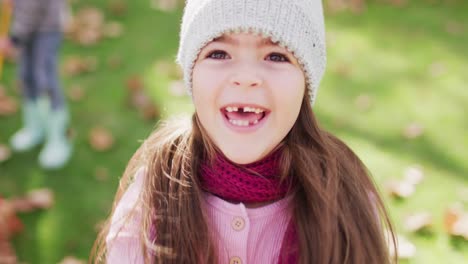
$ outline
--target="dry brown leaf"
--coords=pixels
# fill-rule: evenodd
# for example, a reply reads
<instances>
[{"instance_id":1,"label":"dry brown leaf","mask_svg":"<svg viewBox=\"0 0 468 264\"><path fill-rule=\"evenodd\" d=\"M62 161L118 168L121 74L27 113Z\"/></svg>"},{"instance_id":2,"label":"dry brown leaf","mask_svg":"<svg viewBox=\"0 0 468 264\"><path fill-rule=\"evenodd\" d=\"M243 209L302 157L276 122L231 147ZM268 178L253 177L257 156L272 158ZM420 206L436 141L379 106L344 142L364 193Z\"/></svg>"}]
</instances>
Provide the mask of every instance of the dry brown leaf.
<instances>
[{"instance_id":1,"label":"dry brown leaf","mask_svg":"<svg viewBox=\"0 0 468 264\"><path fill-rule=\"evenodd\" d=\"M143 82L140 76L134 75L127 79L126 86L127 84L127 89L131 91L130 92L138 91L143 89Z\"/></svg>"},{"instance_id":2,"label":"dry brown leaf","mask_svg":"<svg viewBox=\"0 0 468 264\"><path fill-rule=\"evenodd\" d=\"M0 239L0 264L17 264L17 257L14 249L10 241L6 240Z\"/></svg>"},{"instance_id":3,"label":"dry brown leaf","mask_svg":"<svg viewBox=\"0 0 468 264\"><path fill-rule=\"evenodd\" d=\"M122 24L121 24L117 22L109 22L108 24L107 22L103 29L103 35L110 38L116 38L120 37L123 34L124 30Z\"/></svg>"},{"instance_id":4,"label":"dry brown leaf","mask_svg":"<svg viewBox=\"0 0 468 264\"><path fill-rule=\"evenodd\" d=\"M0 85L0 100L5 97L7 96L5 87L1 84Z\"/></svg>"},{"instance_id":5,"label":"dry brown leaf","mask_svg":"<svg viewBox=\"0 0 468 264\"><path fill-rule=\"evenodd\" d=\"M452 232L454 223L456 223L463 213L463 212L460 206L458 205L457 205L446 209L445 213L444 214L444 228L446 232L450 233Z\"/></svg>"},{"instance_id":6,"label":"dry brown leaf","mask_svg":"<svg viewBox=\"0 0 468 264\"><path fill-rule=\"evenodd\" d=\"M18 105L16 101L12 98L7 96L4 96L0 98L0 117L3 116L10 116L18 112Z\"/></svg>"},{"instance_id":7,"label":"dry brown leaf","mask_svg":"<svg viewBox=\"0 0 468 264\"><path fill-rule=\"evenodd\" d=\"M54 202L54 193L49 189L46 188L42 189L38 189L30 191L26 196L17 198L11 199L11 204L13 205L15 212L21 212L25 213L33 211L39 209L49 209L53 206Z\"/></svg>"},{"instance_id":8,"label":"dry brown leaf","mask_svg":"<svg viewBox=\"0 0 468 264\"><path fill-rule=\"evenodd\" d=\"M104 24L105 18L104 20L104 15L102 11L94 7L88 7L81 9L77 12L76 17L77 22L82 26L89 28L98 29Z\"/></svg>"},{"instance_id":9,"label":"dry brown leaf","mask_svg":"<svg viewBox=\"0 0 468 264\"><path fill-rule=\"evenodd\" d=\"M454 223L452 232L451 234L456 236L460 236L464 238L466 240L468 240L468 213L465 213Z\"/></svg>"},{"instance_id":10,"label":"dry brown leaf","mask_svg":"<svg viewBox=\"0 0 468 264\"><path fill-rule=\"evenodd\" d=\"M406 230L410 232L419 232L425 230L429 230L432 228L433 222L433 218L431 214L427 212L420 212L408 216L405 218L404 223L403 223Z\"/></svg>"},{"instance_id":11,"label":"dry brown leaf","mask_svg":"<svg viewBox=\"0 0 468 264\"><path fill-rule=\"evenodd\" d=\"M101 40L102 34L98 29L94 29L90 28L88 29L81 29L76 35L76 41L80 44L84 46L89 46L93 45L97 43Z\"/></svg>"},{"instance_id":12,"label":"dry brown leaf","mask_svg":"<svg viewBox=\"0 0 468 264\"><path fill-rule=\"evenodd\" d=\"M446 32L452 35L458 36L463 34L464 31L462 23L455 21L449 21L445 24L445 28Z\"/></svg>"},{"instance_id":13,"label":"dry brown leaf","mask_svg":"<svg viewBox=\"0 0 468 264\"><path fill-rule=\"evenodd\" d=\"M444 216L444 227L447 233L453 236L458 236L462 237L468 241L468 212L464 212L461 203L451 207L446 210Z\"/></svg>"},{"instance_id":14,"label":"dry brown leaf","mask_svg":"<svg viewBox=\"0 0 468 264\"><path fill-rule=\"evenodd\" d=\"M83 70L87 72L93 72L97 70L98 66L98 60L96 56L86 56L82 61L83 66Z\"/></svg>"},{"instance_id":15,"label":"dry brown leaf","mask_svg":"<svg viewBox=\"0 0 468 264\"><path fill-rule=\"evenodd\" d=\"M63 65L65 65L63 67L64 73L68 76L74 76L79 74L83 72L84 70L84 66L82 61L79 57L75 56L71 56L66 59Z\"/></svg>"},{"instance_id":16,"label":"dry brown leaf","mask_svg":"<svg viewBox=\"0 0 468 264\"><path fill-rule=\"evenodd\" d=\"M179 80L181 81L172 81L169 85L169 90L172 95L179 97L187 95L187 90L185 89L185 85L183 81Z\"/></svg>"},{"instance_id":17,"label":"dry brown leaf","mask_svg":"<svg viewBox=\"0 0 468 264\"><path fill-rule=\"evenodd\" d=\"M172 80L181 80L183 77L183 72L180 66L176 63L165 60L161 60L156 63L155 70L159 75L163 75L168 77Z\"/></svg>"},{"instance_id":18,"label":"dry brown leaf","mask_svg":"<svg viewBox=\"0 0 468 264\"><path fill-rule=\"evenodd\" d=\"M138 109L142 109L146 106L151 104L151 100L150 99L142 89L141 91L137 91L132 93L130 96L130 105L135 108Z\"/></svg>"},{"instance_id":19,"label":"dry brown leaf","mask_svg":"<svg viewBox=\"0 0 468 264\"><path fill-rule=\"evenodd\" d=\"M401 235L397 235L397 246L398 258L401 259L413 259L416 253L416 246L405 237ZM390 252L391 256L395 256L394 250L392 245L390 248ZM389 243L392 244L394 243Z\"/></svg>"},{"instance_id":20,"label":"dry brown leaf","mask_svg":"<svg viewBox=\"0 0 468 264\"><path fill-rule=\"evenodd\" d=\"M90 144L94 150L99 151L104 151L108 150L112 147L114 143L114 139L111 133L106 129L102 127L95 127L90 131L89 136L89 140Z\"/></svg>"},{"instance_id":21,"label":"dry brown leaf","mask_svg":"<svg viewBox=\"0 0 468 264\"><path fill-rule=\"evenodd\" d=\"M415 190L415 186L412 184L408 183L404 181L391 181L386 184L386 189L389 194L393 197L400 198L407 198L414 194Z\"/></svg>"},{"instance_id":22,"label":"dry brown leaf","mask_svg":"<svg viewBox=\"0 0 468 264\"><path fill-rule=\"evenodd\" d=\"M95 170L95 177L98 181L103 182L108 180L109 178L109 172L108 168L102 167L97 167Z\"/></svg>"},{"instance_id":23,"label":"dry brown leaf","mask_svg":"<svg viewBox=\"0 0 468 264\"><path fill-rule=\"evenodd\" d=\"M438 77L442 75L447 72L446 66L441 62L433 62L429 67L429 74L433 77Z\"/></svg>"},{"instance_id":24,"label":"dry brown leaf","mask_svg":"<svg viewBox=\"0 0 468 264\"><path fill-rule=\"evenodd\" d=\"M64 258L59 264L85 264L87 263L83 260L81 260L71 256L68 256Z\"/></svg>"},{"instance_id":25,"label":"dry brown leaf","mask_svg":"<svg viewBox=\"0 0 468 264\"><path fill-rule=\"evenodd\" d=\"M11 156L11 151L9 147L5 145L1 144L0 145L0 163L7 161Z\"/></svg>"},{"instance_id":26,"label":"dry brown leaf","mask_svg":"<svg viewBox=\"0 0 468 264\"><path fill-rule=\"evenodd\" d=\"M16 209L13 202L0 197L0 240L5 239L9 239L15 234L22 232L23 228L23 225L19 218L16 215Z\"/></svg>"},{"instance_id":27,"label":"dry brown leaf","mask_svg":"<svg viewBox=\"0 0 468 264\"><path fill-rule=\"evenodd\" d=\"M421 136L422 136L425 131L424 127L421 124L414 122L408 125L407 125L403 131L403 136L407 139L415 139Z\"/></svg>"},{"instance_id":28,"label":"dry brown leaf","mask_svg":"<svg viewBox=\"0 0 468 264\"><path fill-rule=\"evenodd\" d=\"M362 94L358 96L355 101L355 104L359 110L363 111L367 111L372 107L373 101L372 97L370 95L366 94Z\"/></svg>"},{"instance_id":29,"label":"dry brown leaf","mask_svg":"<svg viewBox=\"0 0 468 264\"><path fill-rule=\"evenodd\" d=\"M64 73L68 76L74 76L87 72L92 72L97 70L98 65L98 61L96 57L94 56L89 56L82 58L83 57L74 56L73 56L66 58L63 68Z\"/></svg>"},{"instance_id":30,"label":"dry brown leaf","mask_svg":"<svg viewBox=\"0 0 468 264\"><path fill-rule=\"evenodd\" d=\"M115 69L119 68L122 64L122 58L120 56L116 55L113 55L109 57L107 61L108 65L111 69Z\"/></svg>"},{"instance_id":31,"label":"dry brown leaf","mask_svg":"<svg viewBox=\"0 0 468 264\"><path fill-rule=\"evenodd\" d=\"M49 189L46 188L42 189L38 189L31 191L27 194L27 198L29 199L34 208L41 209L50 209L53 205L55 200L54 197L54 193Z\"/></svg>"},{"instance_id":32,"label":"dry brown leaf","mask_svg":"<svg viewBox=\"0 0 468 264\"><path fill-rule=\"evenodd\" d=\"M177 9L177 8L179 4L179 0L151 0L150 4L153 9L156 9L167 12L171 12Z\"/></svg>"},{"instance_id":33,"label":"dry brown leaf","mask_svg":"<svg viewBox=\"0 0 468 264\"><path fill-rule=\"evenodd\" d=\"M85 94L85 92L81 86L77 85L74 85L69 88L69 90L68 95L69 99L76 102L80 101L84 98Z\"/></svg>"},{"instance_id":34,"label":"dry brown leaf","mask_svg":"<svg viewBox=\"0 0 468 264\"><path fill-rule=\"evenodd\" d=\"M139 111L142 113L144 119L148 121L154 120L158 118L160 115L158 108L153 104L149 104L145 106Z\"/></svg>"},{"instance_id":35,"label":"dry brown leaf","mask_svg":"<svg viewBox=\"0 0 468 264\"><path fill-rule=\"evenodd\" d=\"M416 185L420 184L424 179L424 173L422 167L418 165L414 165L405 169L404 174L404 181L411 184Z\"/></svg>"},{"instance_id":36,"label":"dry brown leaf","mask_svg":"<svg viewBox=\"0 0 468 264\"><path fill-rule=\"evenodd\" d=\"M78 11L75 16L71 19L69 24L66 29L66 34L67 38L77 43L85 46L89 46L94 44L101 40L102 36L102 32L101 32L104 22L104 17L101 11L95 8L87 7L89 8L84 8Z\"/></svg>"},{"instance_id":37,"label":"dry brown leaf","mask_svg":"<svg viewBox=\"0 0 468 264\"><path fill-rule=\"evenodd\" d=\"M334 69L335 73L339 76L345 78L349 77L352 73L352 69L345 63L338 63Z\"/></svg>"},{"instance_id":38,"label":"dry brown leaf","mask_svg":"<svg viewBox=\"0 0 468 264\"><path fill-rule=\"evenodd\" d=\"M112 0L114 1L110 1L108 5L108 9L111 14L115 16L123 16L127 13L128 7L127 9L127 5L124 1L120 0Z\"/></svg>"}]
</instances>

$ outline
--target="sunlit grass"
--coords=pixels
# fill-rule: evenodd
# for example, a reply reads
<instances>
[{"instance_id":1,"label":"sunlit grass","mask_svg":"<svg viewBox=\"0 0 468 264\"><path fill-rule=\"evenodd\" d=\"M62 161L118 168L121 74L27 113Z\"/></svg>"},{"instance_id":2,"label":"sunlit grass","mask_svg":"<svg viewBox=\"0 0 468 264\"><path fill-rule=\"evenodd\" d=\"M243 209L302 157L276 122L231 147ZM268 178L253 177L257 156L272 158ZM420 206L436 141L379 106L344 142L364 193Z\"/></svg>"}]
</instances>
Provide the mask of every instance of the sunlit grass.
<instances>
[{"instance_id":1,"label":"sunlit grass","mask_svg":"<svg viewBox=\"0 0 468 264\"><path fill-rule=\"evenodd\" d=\"M352 147L367 165L384 194L384 183L390 179L401 179L407 167L416 164L422 166L426 177L413 196L403 201L395 201L384 195L399 233L405 234L417 247L417 255L411 263L465 263L468 259L468 245L454 243L444 231L442 222L445 209L455 202L463 200L458 191L468 187L468 135L468 90L465 86L468 82L468 35L467 4L460 1L456 4L429 4L424 1L412 1L410 5L402 8L373 4L361 15L343 13L327 17L328 63L326 75L321 85L314 109L323 127L335 133ZM107 40L91 48L82 48L67 42L63 50L62 60L71 55L96 56L100 63L96 73L64 79L65 88L77 83L85 89L87 95L83 101L70 103L73 121L75 153L73 159L67 167L57 172L46 172L37 167L38 148L30 153L19 154L0 166L0 194L7 196L20 195L34 188L49 187L56 193L56 205L51 209L21 216L27 228L15 241L20 260L30 263L57 263L67 254L86 259L96 236L95 225L108 215L118 180L128 160L144 138L148 136L156 122L143 121L136 111L127 106L125 83L130 76L140 76L144 82L146 90L160 108L162 118L181 113L190 113L194 110L190 98L171 96L168 86L172 80L156 69L159 61L174 61L177 47L180 12L168 14L149 9L149 1L133 1L129 6L128 14L122 18L113 18L125 24L126 34L118 40ZM421 210L431 212L434 217L434 236L422 236L407 234L402 225L404 215ZM98 124L111 130L117 141L111 151L102 153L94 152L88 144L88 131ZM20 115L0 119L0 143L5 143L20 124ZM403 130L411 123L419 124L425 130L420 137L410 140L403 137ZM106 59L117 54L124 62L119 69L108 69ZM98 181L95 176L96 167L106 167L110 178L106 181ZM462 34L447 33L447 23L459 23L464 30ZM8 64L5 70L5 83L12 87L14 68ZM359 95L370 97L370 106L363 108L355 103ZM91 3L105 8L107 0L90 1L83 0L80 4Z\"/></svg>"}]
</instances>

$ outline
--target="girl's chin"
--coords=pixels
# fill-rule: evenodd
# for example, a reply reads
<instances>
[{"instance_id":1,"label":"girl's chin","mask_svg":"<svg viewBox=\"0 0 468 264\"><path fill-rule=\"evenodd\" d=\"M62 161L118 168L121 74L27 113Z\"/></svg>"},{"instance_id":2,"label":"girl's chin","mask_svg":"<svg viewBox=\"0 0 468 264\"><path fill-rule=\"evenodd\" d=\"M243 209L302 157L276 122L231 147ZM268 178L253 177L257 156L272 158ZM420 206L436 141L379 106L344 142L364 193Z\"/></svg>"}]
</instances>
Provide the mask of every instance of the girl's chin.
<instances>
[{"instance_id":1,"label":"girl's chin","mask_svg":"<svg viewBox=\"0 0 468 264\"><path fill-rule=\"evenodd\" d=\"M244 165L252 163L262 159L264 157L265 157L264 151L261 151L255 152L251 150L247 150L250 148L248 147L241 151L238 150L234 151L224 150L223 153L226 157L228 159L232 162L237 164Z\"/></svg>"}]
</instances>

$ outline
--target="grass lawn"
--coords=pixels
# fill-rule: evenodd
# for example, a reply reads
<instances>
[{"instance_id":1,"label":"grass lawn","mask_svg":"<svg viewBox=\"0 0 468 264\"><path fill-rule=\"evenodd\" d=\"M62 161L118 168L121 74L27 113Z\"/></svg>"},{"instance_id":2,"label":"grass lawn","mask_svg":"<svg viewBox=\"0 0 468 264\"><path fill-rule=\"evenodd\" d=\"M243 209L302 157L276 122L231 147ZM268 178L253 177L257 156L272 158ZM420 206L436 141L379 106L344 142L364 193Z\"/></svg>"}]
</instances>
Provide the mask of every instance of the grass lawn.
<instances>
[{"instance_id":1,"label":"grass lawn","mask_svg":"<svg viewBox=\"0 0 468 264\"><path fill-rule=\"evenodd\" d=\"M342 13L327 16L328 52L328 69L319 92L315 110L323 126L344 139L359 155L367 165L382 189L388 179L401 179L407 167L418 163L423 169L426 178L417 188L414 195L403 201L395 201L386 196L391 215L399 232L415 243L417 250L415 257L407 263L464 263L468 261L468 242L453 241L443 230L443 216L446 208L456 202L462 202L468 210L468 121L468 73L468 19L466 15L467 1L429 1L417 0L402 8L372 3L363 14ZM95 56L99 62L97 72L62 79L66 90L73 85L81 85L87 94L84 100L70 103L75 135L73 160L63 169L51 172L42 170L38 167L36 159L40 149L24 154L16 154L9 160L0 164L0 193L5 196L21 195L32 189L46 187L55 191L56 206L49 210L22 215L26 228L14 241L20 260L29 263L58 263L64 256L72 255L82 259L87 258L96 235L95 225L107 216L120 177L127 162L140 143L154 129L155 123L143 120L136 111L126 106L126 80L135 74L142 77L151 96L161 107L164 116L191 111L190 98L173 98L166 87L170 79L156 71L156 63L161 60L173 61L177 50L179 24L181 12L165 13L151 9L148 1L129 1L127 13L122 17L114 17L106 11L108 0L80 0L73 7L89 4L103 8L107 19L120 21L125 27L125 34L117 40L105 40L92 47L81 47L66 41L61 55L64 62L70 55ZM409 234L404 230L402 220L408 213L428 210L434 216L434 234L425 236ZM88 143L88 130L100 124L111 131L116 141L111 151L100 153L93 150ZM0 119L0 144L5 144L20 124L20 114ZM10 87L7 93L17 96L12 88L14 81L14 65L6 65L3 83ZM401 134L411 124L422 127L422 134L414 139L407 139ZM105 61L114 56L120 56L124 64L118 69L110 69ZM98 168L106 168L109 178L100 181L95 175Z\"/></svg>"}]
</instances>

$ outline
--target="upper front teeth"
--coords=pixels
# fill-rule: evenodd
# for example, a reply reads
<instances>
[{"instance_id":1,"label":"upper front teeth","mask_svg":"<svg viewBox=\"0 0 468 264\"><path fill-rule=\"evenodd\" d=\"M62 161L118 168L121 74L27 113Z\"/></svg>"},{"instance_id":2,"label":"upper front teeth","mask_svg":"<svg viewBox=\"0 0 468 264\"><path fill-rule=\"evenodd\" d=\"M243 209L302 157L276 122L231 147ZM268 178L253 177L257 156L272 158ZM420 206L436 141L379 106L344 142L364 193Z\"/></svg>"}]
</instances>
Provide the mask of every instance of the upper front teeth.
<instances>
[{"instance_id":1,"label":"upper front teeth","mask_svg":"<svg viewBox=\"0 0 468 264\"><path fill-rule=\"evenodd\" d=\"M229 112L237 112L238 111L238 107L228 107L225 109Z\"/></svg>"},{"instance_id":2,"label":"upper front teeth","mask_svg":"<svg viewBox=\"0 0 468 264\"><path fill-rule=\"evenodd\" d=\"M244 107L243 110L243 112L255 112L256 114L263 113L264 111L263 109L250 107ZM240 109L237 107L226 107L226 111L229 112L236 112Z\"/></svg>"}]
</instances>

